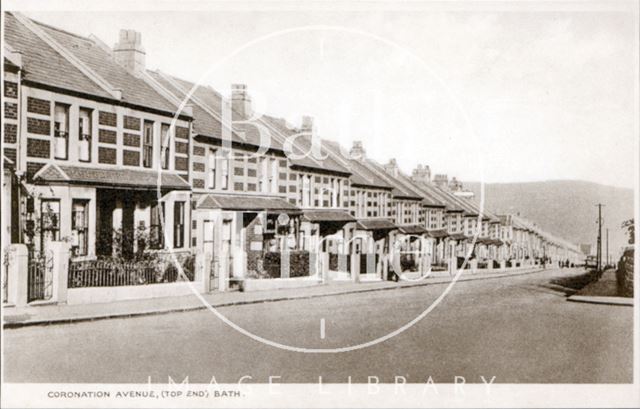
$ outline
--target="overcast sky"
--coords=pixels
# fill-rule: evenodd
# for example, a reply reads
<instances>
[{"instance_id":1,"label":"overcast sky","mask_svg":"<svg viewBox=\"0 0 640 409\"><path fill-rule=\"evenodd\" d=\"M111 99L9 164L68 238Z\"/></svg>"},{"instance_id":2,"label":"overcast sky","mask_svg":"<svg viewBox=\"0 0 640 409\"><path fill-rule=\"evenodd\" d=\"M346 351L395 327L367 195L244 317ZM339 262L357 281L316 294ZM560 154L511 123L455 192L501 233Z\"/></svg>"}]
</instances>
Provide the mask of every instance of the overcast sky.
<instances>
[{"instance_id":1,"label":"overcast sky","mask_svg":"<svg viewBox=\"0 0 640 409\"><path fill-rule=\"evenodd\" d=\"M231 83L246 83L258 109L298 124L302 114L314 115L321 136L350 145L353 140L362 140L369 156L384 163L393 156L407 173L418 163L430 165L433 173L446 173L464 180L484 180L488 182L513 182L555 179L577 179L633 188L638 147L638 60L637 3L568 3L433 3L406 3L396 4L377 3L370 9L355 3L335 9L326 3L306 5L273 3L257 11L246 5L219 4L206 6L193 2L200 10L162 11L176 3L157 3L151 11L114 11L123 4L104 3L111 11L84 11L71 14L47 11L29 11L24 13L38 20L82 35L95 34L110 46L116 42L120 27L141 31L148 67L210 85L227 94ZM73 7L88 7L82 2Z\"/></svg>"}]
</instances>

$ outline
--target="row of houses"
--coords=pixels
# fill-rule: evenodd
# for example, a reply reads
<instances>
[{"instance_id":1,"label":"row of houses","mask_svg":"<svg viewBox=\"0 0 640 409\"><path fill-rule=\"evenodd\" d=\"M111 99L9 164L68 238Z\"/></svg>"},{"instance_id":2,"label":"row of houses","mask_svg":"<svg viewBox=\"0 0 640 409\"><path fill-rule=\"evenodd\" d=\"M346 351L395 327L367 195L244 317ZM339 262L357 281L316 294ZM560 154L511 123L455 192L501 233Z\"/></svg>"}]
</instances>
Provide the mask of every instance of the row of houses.
<instances>
[{"instance_id":1,"label":"row of houses","mask_svg":"<svg viewBox=\"0 0 640 409\"><path fill-rule=\"evenodd\" d=\"M317 276L322 271L333 279L348 279L356 274L363 279L397 278L404 270L422 275L428 271L451 271L469 264L491 268L580 261L582 256L576 246L547 233L518 215L497 215L479 207L457 181L443 183L442 175L431 179L429 168L420 166L407 176L393 159L382 165L368 157L361 142L347 148L317 135L311 116L302 118L300 126L292 126L283 119L254 112L247 85L235 84L227 97L207 85L197 84L167 73L147 69L140 33L123 29L114 48L95 37L83 37L34 21L18 13L6 13L4 38L3 199L3 243L20 243L27 247L30 260L45 257L52 244L66 243L69 249L69 286L98 285L81 266L106 260L188 259L197 253L207 260L207 291L251 278ZM30 274L30 280L46 288L46 280ZM42 289L32 299L46 297Z\"/></svg>"}]
</instances>

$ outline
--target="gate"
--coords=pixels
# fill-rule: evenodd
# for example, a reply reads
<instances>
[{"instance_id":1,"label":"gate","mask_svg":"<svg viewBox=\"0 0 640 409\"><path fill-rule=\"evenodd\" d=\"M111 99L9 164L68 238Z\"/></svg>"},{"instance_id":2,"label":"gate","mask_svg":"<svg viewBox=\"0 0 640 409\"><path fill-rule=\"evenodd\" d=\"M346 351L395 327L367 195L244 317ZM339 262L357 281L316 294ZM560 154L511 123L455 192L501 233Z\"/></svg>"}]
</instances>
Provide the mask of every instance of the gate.
<instances>
[{"instance_id":1,"label":"gate","mask_svg":"<svg viewBox=\"0 0 640 409\"><path fill-rule=\"evenodd\" d=\"M51 298L53 293L53 259L52 254L49 250L44 252L34 252L30 254L28 262L28 293L27 302L30 302L38 300L47 300Z\"/></svg>"}]
</instances>

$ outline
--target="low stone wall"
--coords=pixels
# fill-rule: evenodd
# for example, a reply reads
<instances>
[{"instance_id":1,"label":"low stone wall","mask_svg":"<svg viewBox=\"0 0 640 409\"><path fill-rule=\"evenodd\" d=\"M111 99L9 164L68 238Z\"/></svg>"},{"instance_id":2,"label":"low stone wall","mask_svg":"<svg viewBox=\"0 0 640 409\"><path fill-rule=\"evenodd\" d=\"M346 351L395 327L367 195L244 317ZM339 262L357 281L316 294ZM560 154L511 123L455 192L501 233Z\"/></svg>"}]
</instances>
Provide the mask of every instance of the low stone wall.
<instances>
[{"instance_id":1,"label":"low stone wall","mask_svg":"<svg viewBox=\"0 0 640 409\"><path fill-rule=\"evenodd\" d=\"M634 277L634 248L627 248L624 252L618 264L618 267L616 271L616 277L618 293L619 296L628 297L634 297L634 291L633 285Z\"/></svg>"}]
</instances>

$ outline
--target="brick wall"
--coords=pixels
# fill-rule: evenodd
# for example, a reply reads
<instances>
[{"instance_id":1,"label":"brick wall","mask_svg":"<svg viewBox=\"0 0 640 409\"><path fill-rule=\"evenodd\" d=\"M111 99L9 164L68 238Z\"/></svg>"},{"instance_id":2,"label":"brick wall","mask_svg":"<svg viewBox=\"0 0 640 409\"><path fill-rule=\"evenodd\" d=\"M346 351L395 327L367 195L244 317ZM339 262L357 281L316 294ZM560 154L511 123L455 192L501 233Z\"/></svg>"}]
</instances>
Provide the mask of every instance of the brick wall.
<instances>
[{"instance_id":1,"label":"brick wall","mask_svg":"<svg viewBox=\"0 0 640 409\"><path fill-rule=\"evenodd\" d=\"M177 153L184 154L188 154L188 143L187 143L176 141L175 144L175 152Z\"/></svg>"},{"instance_id":2,"label":"brick wall","mask_svg":"<svg viewBox=\"0 0 640 409\"><path fill-rule=\"evenodd\" d=\"M18 107L16 103L6 102L5 101L4 108L4 117L8 119L17 119L18 115Z\"/></svg>"},{"instance_id":3,"label":"brick wall","mask_svg":"<svg viewBox=\"0 0 640 409\"><path fill-rule=\"evenodd\" d=\"M189 128L185 127L176 126L175 129L175 137L181 139L189 139Z\"/></svg>"},{"instance_id":4,"label":"brick wall","mask_svg":"<svg viewBox=\"0 0 640 409\"><path fill-rule=\"evenodd\" d=\"M45 115L51 115L51 105L50 101L31 97L27 97L27 112Z\"/></svg>"},{"instance_id":5,"label":"brick wall","mask_svg":"<svg viewBox=\"0 0 640 409\"><path fill-rule=\"evenodd\" d=\"M140 139L141 141L140 135L132 134L128 133L124 133L123 136L123 144L126 146L139 147L140 145Z\"/></svg>"},{"instance_id":6,"label":"brick wall","mask_svg":"<svg viewBox=\"0 0 640 409\"><path fill-rule=\"evenodd\" d=\"M193 179L192 184L193 188L202 189L205 187L205 183L204 179Z\"/></svg>"},{"instance_id":7,"label":"brick wall","mask_svg":"<svg viewBox=\"0 0 640 409\"><path fill-rule=\"evenodd\" d=\"M17 83L8 81L4 81L4 96L8 98L17 98L18 96L18 87Z\"/></svg>"},{"instance_id":8,"label":"brick wall","mask_svg":"<svg viewBox=\"0 0 640 409\"><path fill-rule=\"evenodd\" d=\"M114 113L109 112L99 111L99 124L102 125L114 127L118 126L117 125L117 115Z\"/></svg>"},{"instance_id":9,"label":"brick wall","mask_svg":"<svg viewBox=\"0 0 640 409\"><path fill-rule=\"evenodd\" d=\"M116 164L116 149L109 148L103 147L99 147L98 152L98 162L104 164Z\"/></svg>"},{"instance_id":10,"label":"brick wall","mask_svg":"<svg viewBox=\"0 0 640 409\"><path fill-rule=\"evenodd\" d=\"M129 166L139 166L140 164L140 153L137 151L124 150L123 153L123 164Z\"/></svg>"},{"instance_id":11,"label":"brick wall","mask_svg":"<svg viewBox=\"0 0 640 409\"><path fill-rule=\"evenodd\" d=\"M27 180L28 182L32 182L33 181L33 177L45 164L46 163L28 162L27 163L27 173L26 171L27 176Z\"/></svg>"},{"instance_id":12,"label":"brick wall","mask_svg":"<svg viewBox=\"0 0 640 409\"><path fill-rule=\"evenodd\" d=\"M16 143L17 141L17 125L15 124L5 123L4 126L4 143Z\"/></svg>"},{"instance_id":13,"label":"brick wall","mask_svg":"<svg viewBox=\"0 0 640 409\"><path fill-rule=\"evenodd\" d=\"M38 139L28 138L27 141L27 153L26 151L28 157L41 158L50 158L50 141Z\"/></svg>"},{"instance_id":14,"label":"brick wall","mask_svg":"<svg viewBox=\"0 0 640 409\"><path fill-rule=\"evenodd\" d=\"M193 155L195 156L199 156L204 157L205 155L205 148L201 146L194 146L193 151Z\"/></svg>"},{"instance_id":15,"label":"brick wall","mask_svg":"<svg viewBox=\"0 0 640 409\"><path fill-rule=\"evenodd\" d=\"M184 157L176 157L175 160L175 170L184 171L188 170L189 169L188 164L188 158Z\"/></svg>"},{"instance_id":16,"label":"brick wall","mask_svg":"<svg viewBox=\"0 0 640 409\"><path fill-rule=\"evenodd\" d=\"M27 131L30 133L44 135L50 135L50 121L48 120L39 119L28 117L27 120Z\"/></svg>"},{"instance_id":17,"label":"brick wall","mask_svg":"<svg viewBox=\"0 0 640 409\"><path fill-rule=\"evenodd\" d=\"M17 162L17 152L15 148L4 148L3 153L5 157L6 157L15 163Z\"/></svg>"},{"instance_id":18,"label":"brick wall","mask_svg":"<svg viewBox=\"0 0 640 409\"><path fill-rule=\"evenodd\" d=\"M140 121L141 123L140 118L131 116L124 116L124 128L134 130L140 130L141 128Z\"/></svg>"},{"instance_id":19,"label":"brick wall","mask_svg":"<svg viewBox=\"0 0 640 409\"><path fill-rule=\"evenodd\" d=\"M99 135L98 139L100 143L116 144L117 142L117 135L116 131L105 129L99 129Z\"/></svg>"}]
</instances>

